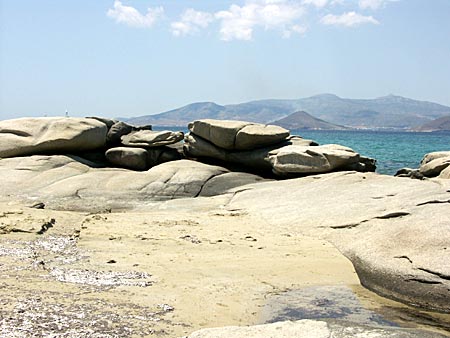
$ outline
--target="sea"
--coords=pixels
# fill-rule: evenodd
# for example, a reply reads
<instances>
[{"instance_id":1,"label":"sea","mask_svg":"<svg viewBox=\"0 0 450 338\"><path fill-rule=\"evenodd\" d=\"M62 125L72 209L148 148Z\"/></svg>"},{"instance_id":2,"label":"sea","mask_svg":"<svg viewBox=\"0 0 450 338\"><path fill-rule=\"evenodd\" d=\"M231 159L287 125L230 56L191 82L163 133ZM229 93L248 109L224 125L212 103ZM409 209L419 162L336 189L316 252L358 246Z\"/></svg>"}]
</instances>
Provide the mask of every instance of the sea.
<instances>
[{"instance_id":1,"label":"sea","mask_svg":"<svg viewBox=\"0 0 450 338\"><path fill-rule=\"evenodd\" d=\"M333 143L347 146L364 156L377 159L377 172L390 175L394 175L398 169L406 167L413 168L418 168L421 160L426 153L437 151L450 151L450 132L435 132L431 133L417 132L372 131L328 131L316 130L312 131L298 130L292 130L291 135L299 135L304 138L311 139L320 144L328 144Z\"/></svg>"},{"instance_id":2,"label":"sea","mask_svg":"<svg viewBox=\"0 0 450 338\"><path fill-rule=\"evenodd\" d=\"M421 160L426 153L437 151L450 151L450 132L432 132L428 133L422 132L375 131L364 130L340 131L310 130L291 130L291 135L298 135L304 138L313 140L321 145L326 144L340 144L351 148L362 155L368 157L373 158L377 160L377 172L384 174L393 175L400 169L405 167L414 168L418 168ZM154 130L175 130L175 127L154 127ZM186 133L188 129L178 129Z\"/></svg>"}]
</instances>

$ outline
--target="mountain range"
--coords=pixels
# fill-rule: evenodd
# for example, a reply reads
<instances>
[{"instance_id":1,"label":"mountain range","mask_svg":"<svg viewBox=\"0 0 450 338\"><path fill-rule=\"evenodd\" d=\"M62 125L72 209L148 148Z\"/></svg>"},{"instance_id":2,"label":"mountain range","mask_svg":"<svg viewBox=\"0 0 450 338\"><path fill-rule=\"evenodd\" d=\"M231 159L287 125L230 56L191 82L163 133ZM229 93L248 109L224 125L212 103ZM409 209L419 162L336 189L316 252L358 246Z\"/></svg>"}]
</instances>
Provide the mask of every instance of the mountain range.
<instances>
[{"instance_id":1,"label":"mountain range","mask_svg":"<svg viewBox=\"0 0 450 338\"><path fill-rule=\"evenodd\" d=\"M138 125L149 124L157 126L186 126L189 122L199 119L222 119L241 120L262 123L270 123L284 119L293 113L301 111L306 112L315 118L334 125L364 129L386 129L409 130L420 128L423 124L450 114L450 107L427 101L420 101L394 95L390 95L373 99L354 99L342 98L332 94L321 94L310 97L298 99L281 99L261 100L229 105L221 105L211 102L203 102L193 103L180 108L158 114L141 116L127 119L128 122Z\"/></svg>"}]
</instances>

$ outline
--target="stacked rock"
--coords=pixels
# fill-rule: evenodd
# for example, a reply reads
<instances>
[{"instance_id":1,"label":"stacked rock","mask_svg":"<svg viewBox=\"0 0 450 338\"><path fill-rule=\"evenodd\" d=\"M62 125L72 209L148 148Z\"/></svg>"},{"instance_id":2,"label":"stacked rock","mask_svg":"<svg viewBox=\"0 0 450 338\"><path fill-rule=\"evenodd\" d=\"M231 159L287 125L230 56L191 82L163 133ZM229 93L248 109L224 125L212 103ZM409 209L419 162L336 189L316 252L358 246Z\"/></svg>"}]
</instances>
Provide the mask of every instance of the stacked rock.
<instances>
[{"instance_id":1,"label":"stacked rock","mask_svg":"<svg viewBox=\"0 0 450 338\"><path fill-rule=\"evenodd\" d=\"M156 165L169 161L177 160L182 158L181 151L181 143L178 147L173 145L183 140L184 136L183 132L161 131L153 131L147 127L137 127L129 125L123 122L118 122L111 127L107 136L107 141L111 148L106 151L106 159L111 163L117 166L135 170L146 170Z\"/></svg>"},{"instance_id":2,"label":"stacked rock","mask_svg":"<svg viewBox=\"0 0 450 338\"><path fill-rule=\"evenodd\" d=\"M157 132L151 130L151 126L136 127L115 120L95 117L91 118L79 118L47 117L45 118L28 118L0 121L0 158L15 157L28 155L47 154L75 154L93 160L98 163L106 159L109 164L135 170L146 170L161 163L182 158L182 146L180 142L185 137L182 132L163 131Z\"/></svg>"},{"instance_id":3,"label":"stacked rock","mask_svg":"<svg viewBox=\"0 0 450 338\"><path fill-rule=\"evenodd\" d=\"M270 171L279 176L294 176L342 170L375 171L375 160L364 158L349 148L337 145L318 146L314 141L304 139L298 136L291 136L289 131L278 126L261 124L239 121L209 120L197 120L189 124L190 133L185 136L184 152L186 156L200 159L211 158L222 162L237 164L254 171Z\"/></svg>"}]
</instances>

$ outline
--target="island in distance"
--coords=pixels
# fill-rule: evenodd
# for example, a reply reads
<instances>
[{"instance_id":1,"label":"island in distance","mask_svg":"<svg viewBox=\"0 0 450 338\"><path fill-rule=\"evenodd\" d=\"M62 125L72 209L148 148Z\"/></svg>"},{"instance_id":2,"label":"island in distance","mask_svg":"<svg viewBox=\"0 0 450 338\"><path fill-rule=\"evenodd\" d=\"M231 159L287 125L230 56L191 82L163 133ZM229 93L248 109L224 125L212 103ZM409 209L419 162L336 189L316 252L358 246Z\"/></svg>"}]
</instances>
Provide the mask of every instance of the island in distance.
<instances>
[{"instance_id":1,"label":"island in distance","mask_svg":"<svg viewBox=\"0 0 450 338\"><path fill-rule=\"evenodd\" d=\"M390 95L373 99L354 99L342 98L332 94L321 94L306 98L285 100L281 99L261 100L229 105L221 105L211 102L197 102L182 107L158 114L137 116L125 120L131 124L176 127L184 126L193 120L204 119L237 120L268 124L287 118L291 114L301 111L306 112L314 118L322 120L331 125L327 126L321 124L320 129L335 129L340 126L359 129L413 131L432 121L450 115L450 107L431 102L415 100L399 96ZM313 129L316 123L308 119L307 122L313 124L299 129Z\"/></svg>"},{"instance_id":2,"label":"island in distance","mask_svg":"<svg viewBox=\"0 0 450 338\"><path fill-rule=\"evenodd\" d=\"M330 123L320 119L314 117L306 112L302 111L298 111L287 116L279 120L272 122L271 124L277 125L287 129L296 130L352 130L353 128L343 126Z\"/></svg>"},{"instance_id":3,"label":"island in distance","mask_svg":"<svg viewBox=\"0 0 450 338\"><path fill-rule=\"evenodd\" d=\"M424 124L421 126L415 129L415 131L426 132L448 131L450 131L450 115L446 116L444 116Z\"/></svg>"}]
</instances>

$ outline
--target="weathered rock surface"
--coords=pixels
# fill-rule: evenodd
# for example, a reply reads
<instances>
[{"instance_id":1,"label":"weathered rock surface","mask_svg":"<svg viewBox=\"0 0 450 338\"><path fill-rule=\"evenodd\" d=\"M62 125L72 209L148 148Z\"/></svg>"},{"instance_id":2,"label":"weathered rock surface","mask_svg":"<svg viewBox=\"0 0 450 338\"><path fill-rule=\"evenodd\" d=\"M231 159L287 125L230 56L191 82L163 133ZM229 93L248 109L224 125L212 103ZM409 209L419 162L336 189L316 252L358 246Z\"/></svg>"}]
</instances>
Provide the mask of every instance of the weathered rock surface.
<instances>
[{"instance_id":1,"label":"weathered rock surface","mask_svg":"<svg viewBox=\"0 0 450 338\"><path fill-rule=\"evenodd\" d=\"M148 169L148 154L146 150L142 148L118 147L114 148L111 148L106 151L106 157L109 162L117 166L134 170L144 170Z\"/></svg>"},{"instance_id":2,"label":"weathered rock surface","mask_svg":"<svg viewBox=\"0 0 450 338\"><path fill-rule=\"evenodd\" d=\"M97 120L88 118L59 118L49 117L47 118L25 118L0 121L0 157L4 158L18 156L37 154L48 152L50 153L73 152L88 150L99 148L104 146L106 141L107 127L105 124Z\"/></svg>"},{"instance_id":3,"label":"weathered rock surface","mask_svg":"<svg viewBox=\"0 0 450 338\"><path fill-rule=\"evenodd\" d=\"M189 130L194 134L203 138L218 147L229 150L250 150L279 143L284 140L289 136L289 131L283 128L277 126L257 124L242 121L220 120L212 120L207 119L195 121L189 124Z\"/></svg>"},{"instance_id":4,"label":"weathered rock surface","mask_svg":"<svg viewBox=\"0 0 450 338\"><path fill-rule=\"evenodd\" d=\"M182 160L163 163L143 172L137 172L116 168L93 168L89 166L89 162L82 162L81 158L62 156L33 156L29 157L4 159L0 160L0 180L3 196L9 195L13 196L44 200L49 207L79 210L103 210L109 207L125 208L143 204L147 202L187 197L195 197L201 194L203 187L208 181L221 175L229 173L227 169L188 160ZM206 189L207 195L222 193L230 187L237 186L241 183L252 183L259 180L258 176L246 174L233 173L229 179L219 180L220 184Z\"/></svg>"},{"instance_id":5,"label":"weathered rock surface","mask_svg":"<svg viewBox=\"0 0 450 338\"><path fill-rule=\"evenodd\" d=\"M441 171L438 177L438 178L445 179L450 179L450 166L448 166L448 167Z\"/></svg>"},{"instance_id":6,"label":"weathered rock surface","mask_svg":"<svg viewBox=\"0 0 450 338\"><path fill-rule=\"evenodd\" d=\"M358 173L343 172L311 176L286 181L268 182L245 186L246 190L236 194L228 207L246 210L251 213L258 213L272 225L283 231L298 231L305 234L325 237L331 241L352 261L363 285L382 295L427 308L450 312L450 245L450 182L443 180L435 181L403 180L393 177L368 173Z\"/></svg>"},{"instance_id":7,"label":"weathered rock surface","mask_svg":"<svg viewBox=\"0 0 450 338\"><path fill-rule=\"evenodd\" d=\"M251 170L255 170L259 172L264 171L271 172L272 168L271 164L267 159L269 152L278 148L289 145L295 145L310 146L318 145L313 141L305 139L298 136L291 136L281 143L248 151L231 151L218 147L199 136L190 133L185 136L184 151L187 157L203 159L210 158L229 163L233 163L241 165Z\"/></svg>"},{"instance_id":8,"label":"weathered rock surface","mask_svg":"<svg viewBox=\"0 0 450 338\"><path fill-rule=\"evenodd\" d=\"M327 172L346 167L359 162L360 158L359 154L355 152L350 148L338 145L330 144L329 145L317 146L312 147L306 146L287 146L271 151L268 155L268 159L272 166L275 173L280 175L299 174L322 173Z\"/></svg>"},{"instance_id":9,"label":"weathered rock surface","mask_svg":"<svg viewBox=\"0 0 450 338\"><path fill-rule=\"evenodd\" d=\"M421 165L419 169L419 172L428 177L433 177L438 176L441 172L443 170L449 166L450 166L450 156L446 157L438 157L422 164Z\"/></svg>"},{"instance_id":10,"label":"weathered rock surface","mask_svg":"<svg viewBox=\"0 0 450 338\"><path fill-rule=\"evenodd\" d=\"M432 152L425 155L421 161L421 163L419 164L423 165L427 164L427 163L439 158L450 157L450 151L441 151L437 152Z\"/></svg>"},{"instance_id":11,"label":"weathered rock surface","mask_svg":"<svg viewBox=\"0 0 450 338\"><path fill-rule=\"evenodd\" d=\"M344 322L306 319L293 322L291 321L279 322L268 324L243 327L234 326L199 330L191 334L186 338L259 338L263 337L268 338L327 338L331 337L336 338L347 338L351 337L366 338L385 338L389 337L396 338L421 338L446 337L443 335L423 330L413 329L405 329L386 327L375 327L365 326Z\"/></svg>"},{"instance_id":12,"label":"weathered rock surface","mask_svg":"<svg viewBox=\"0 0 450 338\"><path fill-rule=\"evenodd\" d=\"M122 144L133 147L156 147L173 144L183 140L184 136L183 132L161 131L157 131L143 130L130 133L121 137Z\"/></svg>"},{"instance_id":13,"label":"weathered rock surface","mask_svg":"<svg viewBox=\"0 0 450 338\"><path fill-rule=\"evenodd\" d=\"M173 161L183 159L176 149L163 146L161 147L156 147L144 149L145 148L125 147L119 147L111 148L106 151L106 159L112 164L119 167L140 171L145 170L165 162Z\"/></svg>"},{"instance_id":14,"label":"weathered rock surface","mask_svg":"<svg viewBox=\"0 0 450 338\"><path fill-rule=\"evenodd\" d=\"M130 133L133 131L133 126L130 125L124 122L120 121L112 125L109 129L107 135L107 140L108 144L114 145L116 144L120 144L121 138L121 137Z\"/></svg>"}]
</instances>

